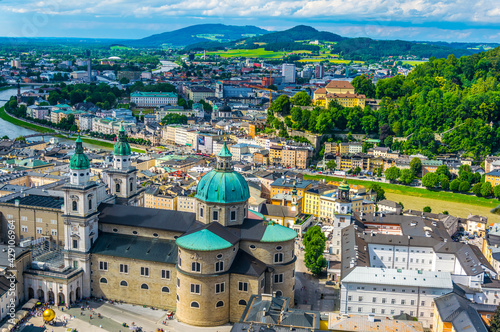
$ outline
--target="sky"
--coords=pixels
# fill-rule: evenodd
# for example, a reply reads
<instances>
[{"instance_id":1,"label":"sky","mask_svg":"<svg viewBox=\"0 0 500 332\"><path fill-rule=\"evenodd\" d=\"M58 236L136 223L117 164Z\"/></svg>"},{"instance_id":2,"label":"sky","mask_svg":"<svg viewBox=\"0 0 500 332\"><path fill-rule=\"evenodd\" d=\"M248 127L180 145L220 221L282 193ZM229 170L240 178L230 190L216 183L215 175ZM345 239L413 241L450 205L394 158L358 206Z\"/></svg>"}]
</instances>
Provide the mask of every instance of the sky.
<instances>
[{"instance_id":1,"label":"sky","mask_svg":"<svg viewBox=\"0 0 500 332\"><path fill-rule=\"evenodd\" d=\"M8 37L63 37L135 39L196 24L217 23L232 25L252 25L275 31L287 29L301 24L308 25L320 30L333 32L348 37L368 37L376 39L394 39L428 41L484 42L500 43L500 0L455 0L262 0L77 0L0 0L0 35Z\"/></svg>"}]
</instances>

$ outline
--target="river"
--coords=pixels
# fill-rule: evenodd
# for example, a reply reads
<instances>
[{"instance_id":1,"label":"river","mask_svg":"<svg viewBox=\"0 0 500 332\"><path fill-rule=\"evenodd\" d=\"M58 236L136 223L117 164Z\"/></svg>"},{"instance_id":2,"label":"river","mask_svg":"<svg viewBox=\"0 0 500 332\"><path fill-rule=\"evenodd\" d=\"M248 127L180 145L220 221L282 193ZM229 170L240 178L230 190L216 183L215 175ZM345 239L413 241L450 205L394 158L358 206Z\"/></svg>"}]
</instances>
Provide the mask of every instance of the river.
<instances>
[{"instance_id":1,"label":"river","mask_svg":"<svg viewBox=\"0 0 500 332\"><path fill-rule=\"evenodd\" d=\"M2 119L0 119L0 137L7 135L10 139L14 139L20 136L25 136L37 133L35 131L18 126ZM13 88L8 90L0 91L0 107L4 106L7 100L9 100L11 96L17 95L17 89ZM92 149L104 149L108 150L109 149L101 146L99 146L85 143L85 147ZM74 145L74 141L66 139L58 138L59 142L65 144ZM30 140L36 141L42 139L42 137L35 137ZM51 136L47 136L43 138L47 141L51 138ZM29 89L23 89L24 91Z\"/></svg>"}]
</instances>

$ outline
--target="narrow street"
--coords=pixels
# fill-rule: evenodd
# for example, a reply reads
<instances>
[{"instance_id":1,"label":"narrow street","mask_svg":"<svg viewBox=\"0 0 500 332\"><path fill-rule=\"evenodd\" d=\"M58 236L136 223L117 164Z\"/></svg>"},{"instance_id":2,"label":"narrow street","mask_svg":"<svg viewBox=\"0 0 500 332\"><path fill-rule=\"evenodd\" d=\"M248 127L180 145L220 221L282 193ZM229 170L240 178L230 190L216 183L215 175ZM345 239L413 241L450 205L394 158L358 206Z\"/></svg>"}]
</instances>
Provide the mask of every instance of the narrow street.
<instances>
[{"instance_id":1,"label":"narrow street","mask_svg":"<svg viewBox=\"0 0 500 332\"><path fill-rule=\"evenodd\" d=\"M296 260L295 287L295 300L297 304L297 308L316 310L323 312L326 311L333 311L338 310L339 304L339 290L330 285L326 285L326 274L320 278L314 276L308 271L304 263L304 251L298 248L298 243L302 247L302 243L299 239L296 245L297 262ZM323 299L320 298L323 293Z\"/></svg>"}]
</instances>

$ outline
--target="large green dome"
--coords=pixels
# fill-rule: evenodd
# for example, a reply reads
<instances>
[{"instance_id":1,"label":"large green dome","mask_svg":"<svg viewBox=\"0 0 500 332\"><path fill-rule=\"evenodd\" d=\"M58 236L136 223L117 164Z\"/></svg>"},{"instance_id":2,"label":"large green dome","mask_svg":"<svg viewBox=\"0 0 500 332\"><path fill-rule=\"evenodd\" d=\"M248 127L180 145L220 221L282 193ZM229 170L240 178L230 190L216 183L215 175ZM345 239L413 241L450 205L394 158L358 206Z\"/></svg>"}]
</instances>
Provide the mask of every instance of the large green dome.
<instances>
[{"instance_id":1,"label":"large green dome","mask_svg":"<svg viewBox=\"0 0 500 332\"><path fill-rule=\"evenodd\" d=\"M234 203L246 201L250 198L249 188L247 183L241 174L233 171L231 172L216 170L212 170L201 178L197 186L197 191L195 197L205 202L220 203Z\"/></svg>"},{"instance_id":2,"label":"large green dome","mask_svg":"<svg viewBox=\"0 0 500 332\"><path fill-rule=\"evenodd\" d=\"M83 143L79 135L76 141L75 140L76 146L75 151L73 155L70 159L70 169L77 170L87 169L90 167L90 163L88 158L84 153L83 147Z\"/></svg>"},{"instance_id":3,"label":"large green dome","mask_svg":"<svg viewBox=\"0 0 500 332\"><path fill-rule=\"evenodd\" d=\"M119 133L117 142L114 144L113 153L116 156L126 156L131 155L131 149L129 143L128 143L126 138L125 131L122 125L120 125Z\"/></svg>"}]
</instances>

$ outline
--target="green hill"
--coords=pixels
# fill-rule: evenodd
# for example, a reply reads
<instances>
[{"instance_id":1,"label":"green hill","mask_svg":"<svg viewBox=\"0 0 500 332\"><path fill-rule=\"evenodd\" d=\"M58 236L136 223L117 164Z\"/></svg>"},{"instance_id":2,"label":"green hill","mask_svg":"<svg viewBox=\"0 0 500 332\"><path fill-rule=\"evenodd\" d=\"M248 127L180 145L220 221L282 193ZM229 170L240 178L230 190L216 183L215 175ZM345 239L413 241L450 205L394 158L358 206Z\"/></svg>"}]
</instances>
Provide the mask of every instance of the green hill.
<instances>
[{"instance_id":1,"label":"green hill","mask_svg":"<svg viewBox=\"0 0 500 332\"><path fill-rule=\"evenodd\" d=\"M203 24L199 25L195 25L169 32L154 35L138 40L128 41L128 45L148 47L158 47L165 45L176 47L180 47L202 42L216 42L223 43L245 38L257 36L268 33L268 31L254 26L232 26L220 24Z\"/></svg>"}]
</instances>

